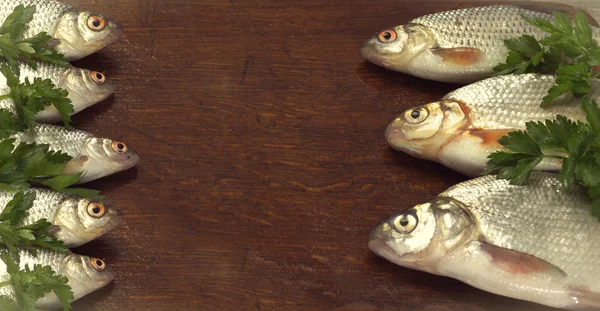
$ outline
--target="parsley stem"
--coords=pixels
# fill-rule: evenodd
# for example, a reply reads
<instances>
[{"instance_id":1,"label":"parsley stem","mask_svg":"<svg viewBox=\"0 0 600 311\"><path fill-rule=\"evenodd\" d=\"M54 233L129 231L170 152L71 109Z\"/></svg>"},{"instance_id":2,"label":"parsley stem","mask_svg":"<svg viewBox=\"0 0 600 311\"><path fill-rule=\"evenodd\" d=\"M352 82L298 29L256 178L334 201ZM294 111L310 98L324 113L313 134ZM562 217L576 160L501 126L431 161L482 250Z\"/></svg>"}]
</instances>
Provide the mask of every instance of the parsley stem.
<instances>
[{"instance_id":1,"label":"parsley stem","mask_svg":"<svg viewBox=\"0 0 600 311\"><path fill-rule=\"evenodd\" d=\"M3 281L5 282L0 282L0 287L2 287L7 286L11 284L10 281Z\"/></svg>"},{"instance_id":2,"label":"parsley stem","mask_svg":"<svg viewBox=\"0 0 600 311\"><path fill-rule=\"evenodd\" d=\"M565 158L563 156L549 155L543 155L543 158L550 158L561 159L561 160Z\"/></svg>"}]
</instances>

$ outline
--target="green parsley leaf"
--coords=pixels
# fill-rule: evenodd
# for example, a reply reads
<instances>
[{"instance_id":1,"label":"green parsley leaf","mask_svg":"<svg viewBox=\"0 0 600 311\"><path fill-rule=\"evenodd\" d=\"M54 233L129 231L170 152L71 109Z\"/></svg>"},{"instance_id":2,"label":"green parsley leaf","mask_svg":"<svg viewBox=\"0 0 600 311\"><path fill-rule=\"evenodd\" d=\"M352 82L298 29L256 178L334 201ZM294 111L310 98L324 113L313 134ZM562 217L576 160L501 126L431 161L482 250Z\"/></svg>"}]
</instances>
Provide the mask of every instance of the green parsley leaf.
<instances>
[{"instance_id":1,"label":"green parsley leaf","mask_svg":"<svg viewBox=\"0 0 600 311\"><path fill-rule=\"evenodd\" d=\"M6 206L0 215L0 221L4 222L8 222L10 225L14 226L18 224L23 221L27 214L27 210L31 207L35 198L35 192L24 192L20 191L15 194L12 200L8 202Z\"/></svg>"},{"instance_id":2,"label":"green parsley leaf","mask_svg":"<svg viewBox=\"0 0 600 311\"><path fill-rule=\"evenodd\" d=\"M20 122L11 111L4 109L0 109L0 139L8 138L10 136L14 134L20 130L25 129L20 126Z\"/></svg>"},{"instance_id":3,"label":"green parsley leaf","mask_svg":"<svg viewBox=\"0 0 600 311\"><path fill-rule=\"evenodd\" d=\"M600 136L600 110L594 101L585 96L582 100L581 105L582 109L586 112L586 119L588 123L593 131L595 135Z\"/></svg>"},{"instance_id":4,"label":"green parsley leaf","mask_svg":"<svg viewBox=\"0 0 600 311\"><path fill-rule=\"evenodd\" d=\"M600 48L592 35L592 31L583 13L578 12L574 22L562 13L554 12L552 22L542 19L535 19L523 18L529 23L548 33L546 37L539 41L530 36L524 36L511 40L505 40L505 44L509 50L506 63L500 64L494 68L496 75L502 74L531 72L550 73L556 73L556 84L549 90L548 95L544 97L542 107L546 107L552 104L553 100L567 93L571 93L577 97L581 97L589 92L591 88L591 82L599 73L594 71L594 66L600 65Z\"/></svg>"},{"instance_id":5,"label":"green parsley leaf","mask_svg":"<svg viewBox=\"0 0 600 311\"><path fill-rule=\"evenodd\" d=\"M566 185L569 185L573 183L575 174L575 163L573 159L569 158L563 158L563 165L561 170L559 174L560 177Z\"/></svg>"},{"instance_id":6,"label":"green parsley leaf","mask_svg":"<svg viewBox=\"0 0 600 311\"><path fill-rule=\"evenodd\" d=\"M519 131L508 133L508 136L501 137L498 141L501 145L507 148L516 153L522 153L535 156L539 156L542 155L541 149L537 142L524 132Z\"/></svg>"},{"instance_id":7,"label":"green parsley leaf","mask_svg":"<svg viewBox=\"0 0 600 311\"><path fill-rule=\"evenodd\" d=\"M65 127L70 128L71 121L70 116L74 111L71 100L67 98L68 94L66 90L55 87L51 80L47 79L35 78L32 83L27 78L24 83L19 83L19 79L11 70L8 66L3 65L0 70L7 79L10 92L4 96L13 100L13 101L18 118L29 128L36 126L35 116L47 106L53 105L60 113Z\"/></svg>"}]
</instances>

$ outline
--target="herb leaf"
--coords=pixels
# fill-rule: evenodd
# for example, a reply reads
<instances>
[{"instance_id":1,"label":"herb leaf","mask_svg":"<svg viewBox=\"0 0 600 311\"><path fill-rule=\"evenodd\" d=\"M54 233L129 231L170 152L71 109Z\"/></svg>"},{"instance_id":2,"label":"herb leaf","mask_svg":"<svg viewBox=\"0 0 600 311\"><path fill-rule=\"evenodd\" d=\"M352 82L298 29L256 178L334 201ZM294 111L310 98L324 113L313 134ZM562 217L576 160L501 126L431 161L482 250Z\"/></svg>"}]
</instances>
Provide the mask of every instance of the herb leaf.
<instances>
[{"instance_id":1,"label":"herb leaf","mask_svg":"<svg viewBox=\"0 0 600 311\"><path fill-rule=\"evenodd\" d=\"M64 57L48 45L52 38L43 32L31 38L20 39L28 23L31 21L36 10L36 6L30 6L18 5L6 19L0 29L0 60L8 64L15 73L19 74L19 65L18 61L22 60L28 63L34 68L36 68L36 59L45 61L62 66L69 66L68 62Z\"/></svg>"},{"instance_id":2,"label":"herb leaf","mask_svg":"<svg viewBox=\"0 0 600 311\"><path fill-rule=\"evenodd\" d=\"M594 65L600 65L600 49L597 42L593 39L591 27L588 25L584 14L580 12L577 13L574 23L562 13L554 12L552 22L542 19L524 19L529 23L550 34L538 42L533 36L525 35L515 40L505 40L505 44L509 50L506 62L495 67L496 75L515 73L535 72L546 73L556 73L556 84L549 91L542 104L543 107L550 105L553 100L567 93L571 93L578 98L590 92L592 80L599 74L594 71Z\"/></svg>"}]
</instances>

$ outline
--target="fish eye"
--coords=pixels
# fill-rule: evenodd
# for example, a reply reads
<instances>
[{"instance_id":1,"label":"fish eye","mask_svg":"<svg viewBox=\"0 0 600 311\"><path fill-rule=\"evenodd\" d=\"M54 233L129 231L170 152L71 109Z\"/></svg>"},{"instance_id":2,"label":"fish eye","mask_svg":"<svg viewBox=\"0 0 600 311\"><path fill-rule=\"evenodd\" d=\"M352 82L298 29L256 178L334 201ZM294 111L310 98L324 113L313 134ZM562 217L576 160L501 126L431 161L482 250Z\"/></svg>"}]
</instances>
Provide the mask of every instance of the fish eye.
<instances>
[{"instance_id":1,"label":"fish eye","mask_svg":"<svg viewBox=\"0 0 600 311\"><path fill-rule=\"evenodd\" d=\"M405 112L405 119L410 123L420 123L427 119L429 115L429 111L424 107L420 107L412 109L411 109Z\"/></svg>"},{"instance_id":2,"label":"fish eye","mask_svg":"<svg viewBox=\"0 0 600 311\"><path fill-rule=\"evenodd\" d=\"M89 203L87 209L89 215L95 218L99 218L103 216L105 213L105 208L102 204L98 203Z\"/></svg>"},{"instance_id":3,"label":"fish eye","mask_svg":"<svg viewBox=\"0 0 600 311\"><path fill-rule=\"evenodd\" d=\"M100 272L105 270L106 266L105 262L103 260L96 258L90 258L90 263L93 268L98 271L100 271Z\"/></svg>"},{"instance_id":4,"label":"fish eye","mask_svg":"<svg viewBox=\"0 0 600 311\"><path fill-rule=\"evenodd\" d=\"M115 152L120 153L126 153L128 149L127 150L127 145L121 142L115 141L113 142L112 143L112 148Z\"/></svg>"},{"instance_id":5,"label":"fish eye","mask_svg":"<svg viewBox=\"0 0 600 311\"><path fill-rule=\"evenodd\" d=\"M89 17L87 22L88 26L91 30L98 31L102 31L105 27L105 22L103 18L102 17L93 15Z\"/></svg>"},{"instance_id":6,"label":"fish eye","mask_svg":"<svg viewBox=\"0 0 600 311\"><path fill-rule=\"evenodd\" d=\"M413 231L416 227L418 223L418 220L416 216L412 214L404 214L395 218L394 222L394 226L395 230L401 233L409 233Z\"/></svg>"},{"instance_id":7,"label":"fish eye","mask_svg":"<svg viewBox=\"0 0 600 311\"><path fill-rule=\"evenodd\" d=\"M103 73L95 71L92 71L90 74L92 80L97 84L101 85L105 83L106 79L105 75Z\"/></svg>"},{"instance_id":8,"label":"fish eye","mask_svg":"<svg viewBox=\"0 0 600 311\"><path fill-rule=\"evenodd\" d=\"M389 43L395 41L397 37L397 33L392 29L387 29L389 30L385 30L379 33L378 38L379 41L383 43Z\"/></svg>"}]
</instances>

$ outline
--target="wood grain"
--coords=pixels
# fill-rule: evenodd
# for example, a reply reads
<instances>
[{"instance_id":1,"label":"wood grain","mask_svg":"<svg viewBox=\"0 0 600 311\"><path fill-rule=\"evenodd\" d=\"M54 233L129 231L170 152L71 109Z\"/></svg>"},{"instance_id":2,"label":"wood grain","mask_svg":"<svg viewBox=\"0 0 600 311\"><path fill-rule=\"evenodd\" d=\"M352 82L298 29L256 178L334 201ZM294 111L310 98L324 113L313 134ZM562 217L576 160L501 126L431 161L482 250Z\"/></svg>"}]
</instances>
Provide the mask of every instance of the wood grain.
<instances>
[{"instance_id":1,"label":"wood grain","mask_svg":"<svg viewBox=\"0 0 600 311\"><path fill-rule=\"evenodd\" d=\"M382 218L394 212L428 200L465 177L442 166L392 151L383 140L383 130L394 115L409 107L433 101L457 86L423 80L391 72L364 62L357 51L362 42L374 32L426 13L472 5L468 3L396 0L277 1L171 0L64 0L79 7L116 18L124 24L127 38L75 65L100 70L116 80L119 89L112 98L74 117L77 128L125 142L141 154L141 164L135 169L89 184L111 196L107 201L121 207L127 215L125 226L75 251L103 258L117 270L117 277L112 285L75 303L75 310L406 310L551 310L547 308L482 292L458 281L398 267L372 254L366 246L369 230Z\"/></svg>"}]
</instances>

